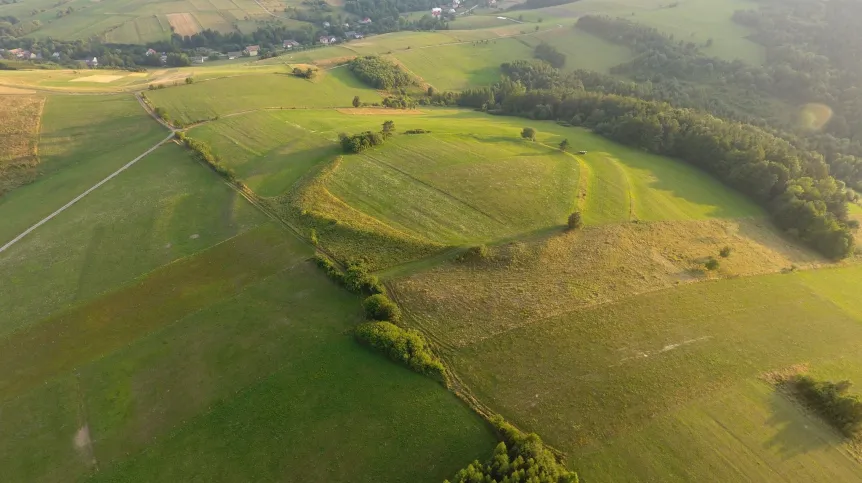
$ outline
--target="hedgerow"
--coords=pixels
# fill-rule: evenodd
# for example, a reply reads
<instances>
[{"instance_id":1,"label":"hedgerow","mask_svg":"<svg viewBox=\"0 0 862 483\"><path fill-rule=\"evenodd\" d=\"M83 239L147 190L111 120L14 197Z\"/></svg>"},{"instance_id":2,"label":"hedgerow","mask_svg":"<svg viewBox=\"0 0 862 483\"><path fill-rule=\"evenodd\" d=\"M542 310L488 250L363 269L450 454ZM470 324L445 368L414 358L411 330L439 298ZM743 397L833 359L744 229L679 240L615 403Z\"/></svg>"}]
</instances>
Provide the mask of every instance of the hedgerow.
<instances>
[{"instance_id":1,"label":"hedgerow","mask_svg":"<svg viewBox=\"0 0 862 483\"><path fill-rule=\"evenodd\" d=\"M340 270L329 258L321 254L316 254L313 258L314 262L332 279L353 293L369 295L385 294L385 288L378 278L370 273L363 263L355 262L349 263L345 271Z\"/></svg>"},{"instance_id":2,"label":"hedgerow","mask_svg":"<svg viewBox=\"0 0 862 483\"><path fill-rule=\"evenodd\" d=\"M192 139L181 132L177 132L176 137L187 147L193 151L199 160L204 162L224 178L233 183L237 182L236 174L233 170L222 165L216 155L212 153L209 147L206 143Z\"/></svg>"},{"instance_id":3,"label":"hedgerow","mask_svg":"<svg viewBox=\"0 0 862 483\"><path fill-rule=\"evenodd\" d=\"M388 321L372 321L359 324L354 331L354 335L360 342L386 354L390 359L404 364L417 372L427 375L442 382L446 381L445 369L442 364L430 350L423 338L418 332L408 329L404 329Z\"/></svg>"},{"instance_id":4,"label":"hedgerow","mask_svg":"<svg viewBox=\"0 0 862 483\"><path fill-rule=\"evenodd\" d=\"M392 322L399 322L401 319L401 312L398 306L384 294L376 294L364 299L363 306L365 312L366 318L370 320L384 320Z\"/></svg>"},{"instance_id":5,"label":"hedgerow","mask_svg":"<svg viewBox=\"0 0 862 483\"><path fill-rule=\"evenodd\" d=\"M579 481L576 473L568 470L543 443L536 433L525 434L502 420L502 418L497 417L491 420L503 439L497 446L492 457L483 464L477 460L458 472L451 481L451 483L489 483L493 482L520 483L575 483ZM445 480L444 483L450 483L450 480Z\"/></svg>"}]
</instances>

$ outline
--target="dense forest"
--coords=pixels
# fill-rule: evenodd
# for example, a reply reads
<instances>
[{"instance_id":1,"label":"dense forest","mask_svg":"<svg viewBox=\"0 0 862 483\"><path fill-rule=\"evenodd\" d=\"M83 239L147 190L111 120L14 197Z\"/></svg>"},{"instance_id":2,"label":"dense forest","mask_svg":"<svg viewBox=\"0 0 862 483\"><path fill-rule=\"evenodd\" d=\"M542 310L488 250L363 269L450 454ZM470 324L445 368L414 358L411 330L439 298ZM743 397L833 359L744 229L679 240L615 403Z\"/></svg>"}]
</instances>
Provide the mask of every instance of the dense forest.
<instances>
[{"instance_id":1,"label":"dense forest","mask_svg":"<svg viewBox=\"0 0 862 483\"><path fill-rule=\"evenodd\" d=\"M809 33L812 29L786 23L772 30L774 47L770 47L763 33L756 38L767 46L767 62L765 66L753 66L737 60L732 62L705 55L698 44L677 40L654 29L622 19L599 16L583 16L575 26L614 43L628 46L636 55L634 59L613 68L611 73L629 77L640 86L633 90L653 91L649 97L666 101L680 107L693 107L706 110L718 116L769 127L778 135L804 150L815 150L824 154L835 175L857 190L862 190L862 152L862 133L855 133L856 126L848 118L859 120L862 113L862 94L857 94L856 80L858 73L833 67L824 55L803 51L787 43L789 38L801 38L804 45L817 44L822 35ZM836 112L823 132L801 127L776 114L777 109L769 104L771 98L793 105L815 102L830 106ZM762 18L764 24L771 25L773 17L763 12L744 11L735 13L736 20L752 27ZM790 10L789 5L775 1L776 10ZM819 0L799 0L804 5L820 4ZM859 106L858 115L852 110ZM772 5L772 0L763 0Z\"/></svg>"},{"instance_id":2,"label":"dense forest","mask_svg":"<svg viewBox=\"0 0 862 483\"><path fill-rule=\"evenodd\" d=\"M796 147L791 143L765 130L752 125L724 120L695 110L674 107L666 103L627 96L586 90L583 80L574 75L564 75L549 65L540 62L518 61L500 66L508 78L489 88L465 91L454 101L460 105L484 109L492 113L558 121L588 128L610 139L654 153L673 157L698 166L757 201L771 213L777 225L828 257L845 258L855 251L852 229L859 228L848 219L847 204L855 195L832 177L822 155ZM436 94L438 102L451 101L451 96Z\"/></svg>"}]
</instances>

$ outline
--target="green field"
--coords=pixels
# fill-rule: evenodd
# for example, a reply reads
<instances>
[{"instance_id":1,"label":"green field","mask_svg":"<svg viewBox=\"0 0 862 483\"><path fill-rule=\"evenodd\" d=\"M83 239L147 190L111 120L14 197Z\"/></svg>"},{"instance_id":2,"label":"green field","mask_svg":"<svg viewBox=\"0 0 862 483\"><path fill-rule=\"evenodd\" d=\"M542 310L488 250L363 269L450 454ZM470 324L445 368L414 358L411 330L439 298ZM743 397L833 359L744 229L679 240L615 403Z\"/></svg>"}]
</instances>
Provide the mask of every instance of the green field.
<instances>
[{"instance_id":1,"label":"green field","mask_svg":"<svg viewBox=\"0 0 862 483\"><path fill-rule=\"evenodd\" d=\"M494 440L484 423L437 383L399 367L356 344L344 331L359 319L358 300L330 283L307 259L312 250L278 228L267 225L150 273L133 283L1 339L3 368L0 420L6 429L0 438L1 460L9 481L77 479L96 472L93 481L241 480L272 481L439 481L466 462L489 453Z\"/></svg>"},{"instance_id":2,"label":"green field","mask_svg":"<svg viewBox=\"0 0 862 483\"><path fill-rule=\"evenodd\" d=\"M354 96L358 95L368 102L381 99L379 94L361 83L347 69L339 68L324 72L312 81L301 79L287 74L287 68L283 74L267 74L231 77L147 92L147 96L155 106L164 108L172 118L189 123L242 112L270 108L313 108L350 106Z\"/></svg>"},{"instance_id":3,"label":"green field","mask_svg":"<svg viewBox=\"0 0 862 483\"><path fill-rule=\"evenodd\" d=\"M668 34L673 34L677 40L691 41L702 45L711 37L715 43L710 47L703 50L708 54L731 60L739 59L754 64L764 63L766 54L764 47L747 38L751 33L748 29L734 23L731 18L734 11L742 9L757 9L757 3L749 0L683 0L669 3L661 0L581 0L574 3L534 10L507 12L507 16L514 17L522 15L526 21L535 22L539 18L550 19L567 24L579 16L602 14L622 17L631 21L655 27ZM670 3L676 7L669 7Z\"/></svg>"},{"instance_id":4,"label":"green field","mask_svg":"<svg viewBox=\"0 0 862 483\"><path fill-rule=\"evenodd\" d=\"M48 96L43 113L38 151L40 160L38 176L34 182L0 198L0 219L5 220L0 226L0 242L5 243L105 177L133 159L164 138L168 133L148 116L132 96L58 96Z\"/></svg>"},{"instance_id":5,"label":"green field","mask_svg":"<svg viewBox=\"0 0 862 483\"><path fill-rule=\"evenodd\" d=\"M439 90L461 90L471 87L490 85L498 81L501 75L500 63L520 59L528 59L532 57L532 49L519 39L500 39L476 44L472 43L421 49L412 49L394 54L395 58L411 72Z\"/></svg>"},{"instance_id":6,"label":"green field","mask_svg":"<svg viewBox=\"0 0 862 483\"><path fill-rule=\"evenodd\" d=\"M213 182L213 175L176 145L169 145L159 149L0 255L0 277L11 282L0 285L0 337L35 322L49 314L112 289L167 263L182 258L221 241L260 223L264 218L225 185ZM61 171L55 176L13 192L9 199L25 201L37 196L52 199L42 189L57 177L65 178ZM14 219L28 226L37 220L25 220L20 216ZM15 206L8 202L0 206L4 211ZM33 206L31 216L38 212ZM60 205L48 207L53 211ZM86 174L81 168L77 173Z\"/></svg>"},{"instance_id":7,"label":"green field","mask_svg":"<svg viewBox=\"0 0 862 483\"><path fill-rule=\"evenodd\" d=\"M566 56L565 70L584 69L608 74L610 68L631 60L632 56L628 48L613 44L583 31L567 27L566 28L549 31L525 38L528 43L534 46L541 42L547 43L553 46Z\"/></svg>"},{"instance_id":8,"label":"green field","mask_svg":"<svg viewBox=\"0 0 862 483\"><path fill-rule=\"evenodd\" d=\"M757 379L763 373L805 362L815 368L838 359L859 362L858 342L862 336L861 314L847 312L832 302L837 299L834 290L815 292L808 287L813 283L829 283L835 272L824 270L800 276L780 275L704 283L637 297L604 306L583 309L515 329L454 349L450 361L478 397L516 423L539 431L547 440L569 453L573 465L586 478L597 481L701 481L706 479L780 481L802 477L811 481L852 481L858 474L858 466L832 431L799 410ZM862 273L858 267L841 275L858 287Z\"/></svg>"}]
</instances>

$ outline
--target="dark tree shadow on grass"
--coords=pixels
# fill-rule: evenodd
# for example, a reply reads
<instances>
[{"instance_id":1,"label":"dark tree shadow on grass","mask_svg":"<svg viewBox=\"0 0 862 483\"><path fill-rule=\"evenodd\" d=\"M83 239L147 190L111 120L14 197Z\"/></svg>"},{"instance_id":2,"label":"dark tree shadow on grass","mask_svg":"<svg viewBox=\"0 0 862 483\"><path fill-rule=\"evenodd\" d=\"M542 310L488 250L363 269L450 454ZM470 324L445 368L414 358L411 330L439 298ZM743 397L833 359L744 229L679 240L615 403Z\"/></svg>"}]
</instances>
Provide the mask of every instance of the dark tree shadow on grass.
<instances>
[{"instance_id":1,"label":"dark tree shadow on grass","mask_svg":"<svg viewBox=\"0 0 862 483\"><path fill-rule=\"evenodd\" d=\"M813 414L808 412L797 402L775 389L770 398L771 417L766 421L766 425L776 430L775 434L763 444L766 449L777 452L783 459L788 459L811 452L838 446L844 443L844 438Z\"/></svg>"}]
</instances>

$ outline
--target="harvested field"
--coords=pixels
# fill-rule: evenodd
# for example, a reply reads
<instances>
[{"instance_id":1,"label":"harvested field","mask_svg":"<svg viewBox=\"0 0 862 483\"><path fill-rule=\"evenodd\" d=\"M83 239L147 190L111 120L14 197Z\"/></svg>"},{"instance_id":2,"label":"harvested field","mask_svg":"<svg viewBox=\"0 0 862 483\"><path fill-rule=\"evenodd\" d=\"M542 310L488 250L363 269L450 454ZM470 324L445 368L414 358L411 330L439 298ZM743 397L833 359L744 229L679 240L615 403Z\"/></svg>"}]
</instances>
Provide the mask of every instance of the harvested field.
<instances>
[{"instance_id":1,"label":"harvested field","mask_svg":"<svg viewBox=\"0 0 862 483\"><path fill-rule=\"evenodd\" d=\"M36 176L39 160L37 156L37 146L41 114L45 102L44 98L14 95L0 97L0 161L0 196L13 189L32 180Z\"/></svg>"},{"instance_id":2,"label":"harvested field","mask_svg":"<svg viewBox=\"0 0 862 483\"><path fill-rule=\"evenodd\" d=\"M82 77L70 80L70 82L80 82L103 83L109 83L120 79L126 76L118 75L92 75L90 76Z\"/></svg>"},{"instance_id":3,"label":"harvested field","mask_svg":"<svg viewBox=\"0 0 862 483\"><path fill-rule=\"evenodd\" d=\"M21 89L10 87L0 86L0 95L26 95L35 93L35 91L28 89Z\"/></svg>"},{"instance_id":4,"label":"harvested field","mask_svg":"<svg viewBox=\"0 0 862 483\"><path fill-rule=\"evenodd\" d=\"M166 16L175 33L184 36L190 36L201 31L202 29L196 18L190 13L168 13Z\"/></svg>"}]
</instances>

